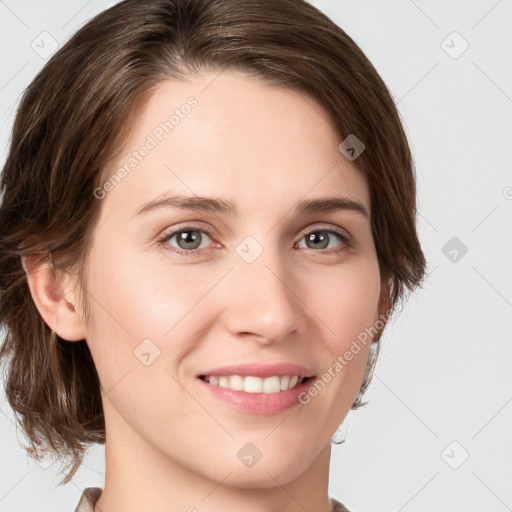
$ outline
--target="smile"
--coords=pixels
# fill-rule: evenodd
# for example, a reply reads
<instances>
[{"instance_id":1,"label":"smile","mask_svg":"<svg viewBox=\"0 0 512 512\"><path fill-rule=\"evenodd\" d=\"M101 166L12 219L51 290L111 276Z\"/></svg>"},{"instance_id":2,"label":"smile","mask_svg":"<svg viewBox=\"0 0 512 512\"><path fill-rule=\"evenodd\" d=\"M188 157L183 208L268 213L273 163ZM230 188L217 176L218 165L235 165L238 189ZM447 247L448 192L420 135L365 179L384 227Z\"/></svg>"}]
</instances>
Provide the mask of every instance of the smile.
<instances>
[{"instance_id":1,"label":"smile","mask_svg":"<svg viewBox=\"0 0 512 512\"><path fill-rule=\"evenodd\" d=\"M226 375L219 376L211 375L200 376L201 379L214 386L235 391L243 391L247 393L262 393L271 394L278 393L289 390L302 384L308 378L295 375L275 376L271 376L264 378L256 376Z\"/></svg>"}]
</instances>

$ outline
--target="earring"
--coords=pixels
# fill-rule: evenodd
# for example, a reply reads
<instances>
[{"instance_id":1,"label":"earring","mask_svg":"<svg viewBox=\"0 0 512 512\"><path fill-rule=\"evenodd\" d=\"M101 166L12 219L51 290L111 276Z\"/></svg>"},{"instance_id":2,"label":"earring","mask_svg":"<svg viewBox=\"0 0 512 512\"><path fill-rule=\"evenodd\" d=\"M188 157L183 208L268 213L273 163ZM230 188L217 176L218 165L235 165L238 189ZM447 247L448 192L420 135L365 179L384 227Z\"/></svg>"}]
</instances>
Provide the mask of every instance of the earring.
<instances>
[{"instance_id":1,"label":"earring","mask_svg":"<svg viewBox=\"0 0 512 512\"><path fill-rule=\"evenodd\" d=\"M332 438L332 441L336 444L341 444L344 440L344 436L346 433L347 426L345 421L343 421L343 422L338 428L334 434Z\"/></svg>"}]
</instances>

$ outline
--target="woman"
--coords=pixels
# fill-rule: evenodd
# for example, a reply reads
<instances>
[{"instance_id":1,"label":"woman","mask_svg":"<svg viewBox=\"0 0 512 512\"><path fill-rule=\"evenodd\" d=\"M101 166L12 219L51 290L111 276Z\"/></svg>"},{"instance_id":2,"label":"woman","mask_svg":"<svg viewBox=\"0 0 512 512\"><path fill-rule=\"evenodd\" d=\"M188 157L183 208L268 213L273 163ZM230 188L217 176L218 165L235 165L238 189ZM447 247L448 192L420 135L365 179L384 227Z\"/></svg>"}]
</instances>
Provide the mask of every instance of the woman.
<instances>
[{"instance_id":1,"label":"woman","mask_svg":"<svg viewBox=\"0 0 512 512\"><path fill-rule=\"evenodd\" d=\"M402 299L423 280L426 265L415 228L415 182L411 153L392 98L372 65L345 32L314 7L301 0L125 0L94 18L54 55L25 91L16 117L9 154L1 176L0 321L7 333L0 357L9 357L6 394L32 444L28 450L35 457L53 451L72 463L63 483L68 483L80 465L86 445L105 442L105 487L84 489L77 511L145 510L160 511L343 511L348 509L328 494L331 438L350 410L359 407L372 375L386 321Z\"/></svg>"}]
</instances>

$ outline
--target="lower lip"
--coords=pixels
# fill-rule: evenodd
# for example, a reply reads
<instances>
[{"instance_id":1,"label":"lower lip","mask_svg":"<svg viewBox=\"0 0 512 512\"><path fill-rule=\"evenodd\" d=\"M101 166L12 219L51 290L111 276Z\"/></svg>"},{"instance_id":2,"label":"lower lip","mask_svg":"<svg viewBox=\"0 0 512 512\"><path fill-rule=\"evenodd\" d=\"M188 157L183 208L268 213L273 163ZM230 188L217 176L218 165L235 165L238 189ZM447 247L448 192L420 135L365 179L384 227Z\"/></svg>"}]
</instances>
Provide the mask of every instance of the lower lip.
<instances>
[{"instance_id":1,"label":"lower lip","mask_svg":"<svg viewBox=\"0 0 512 512\"><path fill-rule=\"evenodd\" d=\"M237 391L209 384L201 379L197 378L202 386L206 387L215 397L228 403L240 412L255 414L266 415L278 414L291 408L299 403L298 396L300 393L306 391L311 385L313 379L309 378L294 388L276 393L250 393L243 391Z\"/></svg>"}]
</instances>

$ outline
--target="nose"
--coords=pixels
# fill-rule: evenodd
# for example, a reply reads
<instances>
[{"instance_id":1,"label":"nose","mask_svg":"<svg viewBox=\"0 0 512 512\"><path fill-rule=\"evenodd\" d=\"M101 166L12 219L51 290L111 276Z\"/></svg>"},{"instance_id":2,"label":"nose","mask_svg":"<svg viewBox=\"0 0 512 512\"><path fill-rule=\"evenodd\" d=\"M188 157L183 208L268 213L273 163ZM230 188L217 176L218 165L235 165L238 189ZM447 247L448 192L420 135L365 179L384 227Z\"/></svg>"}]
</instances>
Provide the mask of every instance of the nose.
<instances>
[{"instance_id":1,"label":"nose","mask_svg":"<svg viewBox=\"0 0 512 512\"><path fill-rule=\"evenodd\" d=\"M308 314L304 301L300 296L300 283L297 275L281 261L277 251L265 250L261 256L251 263L246 262L241 258L235 257L235 268L231 271L222 291L226 298L224 314L225 326L232 335L236 337L255 338L261 344L274 344L285 340L304 332Z\"/></svg>"}]
</instances>

